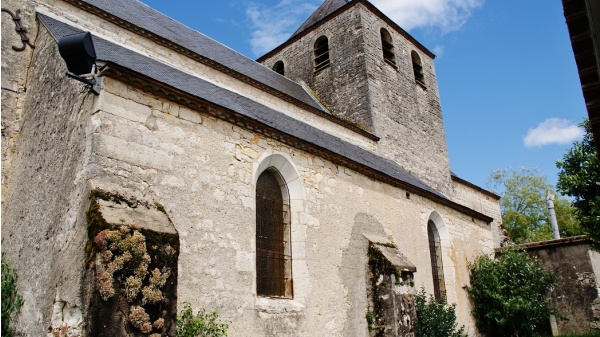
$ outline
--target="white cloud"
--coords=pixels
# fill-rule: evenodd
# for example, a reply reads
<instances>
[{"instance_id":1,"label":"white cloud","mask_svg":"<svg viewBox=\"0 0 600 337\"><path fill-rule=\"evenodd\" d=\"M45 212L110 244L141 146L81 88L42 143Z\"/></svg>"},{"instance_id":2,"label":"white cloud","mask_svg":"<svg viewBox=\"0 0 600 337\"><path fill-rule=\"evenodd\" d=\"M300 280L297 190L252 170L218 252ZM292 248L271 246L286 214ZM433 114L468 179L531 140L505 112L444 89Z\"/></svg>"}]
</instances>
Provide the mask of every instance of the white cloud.
<instances>
[{"instance_id":1,"label":"white cloud","mask_svg":"<svg viewBox=\"0 0 600 337\"><path fill-rule=\"evenodd\" d=\"M416 28L439 28L443 34L459 29L468 19L475 9L483 5L484 0L372 0L371 2L386 15L407 31Z\"/></svg>"},{"instance_id":2,"label":"white cloud","mask_svg":"<svg viewBox=\"0 0 600 337\"><path fill-rule=\"evenodd\" d=\"M370 0L374 5L404 29L408 31L414 28L432 28L439 29L442 34L459 29L468 19L474 10L482 5L485 0ZM246 9L246 14L251 23L251 37L250 42L252 51L256 56L260 56L276 47L287 39L317 7L321 5L324 0L281 0L276 6L270 7L254 3Z\"/></svg>"},{"instance_id":3,"label":"white cloud","mask_svg":"<svg viewBox=\"0 0 600 337\"><path fill-rule=\"evenodd\" d=\"M253 53L257 56L263 55L287 40L296 29L302 24L302 20L306 19L322 2L318 0L282 0L274 7L269 7L255 4L246 9L246 15L250 19L252 32L250 42Z\"/></svg>"},{"instance_id":4,"label":"white cloud","mask_svg":"<svg viewBox=\"0 0 600 337\"><path fill-rule=\"evenodd\" d=\"M432 50L434 54L438 57L442 57L444 53L444 46L440 45L436 45Z\"/></svg>"},{"instance_id":5,"label":"white cloud","mask_svg":"<svg viewBox=\"0 0 600 337\"><path fill-rule=\"evenodd\" d=\"M549 118L542 122L536 127L528 130L527 134L524 138L524 146L530 148L553 144L569 144L584 136L584 130L578 127L576 124L569 120L556 118Z\"/></svg>"}]
</instances>

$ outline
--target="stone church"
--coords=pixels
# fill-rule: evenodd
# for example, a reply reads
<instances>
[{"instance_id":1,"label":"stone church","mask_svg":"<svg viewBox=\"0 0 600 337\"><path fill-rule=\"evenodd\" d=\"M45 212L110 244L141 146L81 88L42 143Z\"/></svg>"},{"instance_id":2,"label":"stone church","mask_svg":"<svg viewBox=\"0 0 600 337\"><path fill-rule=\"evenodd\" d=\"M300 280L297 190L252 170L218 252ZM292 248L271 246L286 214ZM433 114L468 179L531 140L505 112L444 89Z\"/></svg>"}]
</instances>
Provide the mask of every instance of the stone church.
<instances>
[{"instance_id":1,"label":"stone church","mask_svg":"<svg viewBox=\"0 0 600 337\"><path fill-rule=\"evenodd\" d=\"M2 5L2 248L8 263L18 271L18 288L25 302L14 324L20 336L174 336L174 318L187 302L194 309L217 309L231 336L413 336L414 307L411 296L420 289L456 305L458 320L471 335L476 334L466 287L469 283L468 263L481 254L491 254L502 240L499 197L451 173L432 53L367 0L326 0L283 45L254 61L134 0L3 0Z\"/></svg>"}]
</instances>

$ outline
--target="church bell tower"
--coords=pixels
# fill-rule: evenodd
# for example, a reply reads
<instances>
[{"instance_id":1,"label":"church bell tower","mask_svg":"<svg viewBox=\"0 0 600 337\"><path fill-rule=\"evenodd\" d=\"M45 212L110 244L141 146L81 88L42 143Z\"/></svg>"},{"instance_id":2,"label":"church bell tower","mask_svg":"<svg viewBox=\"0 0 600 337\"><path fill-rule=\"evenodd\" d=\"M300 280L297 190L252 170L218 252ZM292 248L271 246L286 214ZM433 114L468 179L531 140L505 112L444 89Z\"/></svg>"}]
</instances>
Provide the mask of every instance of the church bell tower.
<instances>
[{"instance_id":1,"label":"church bell tower","mask_svg":"<svg viewBox=\"0 0 600 337\"><path fill-rule=\"evenodd\" d=\"M257 60L262 64L295 81L305 83L330 111L335 116L351 123L379 137L375 145L376 153L394 161L442 193L449 192L451 180L442 115L433 61L436 56L416 40L367 0L325 0L323 4L311 15L287 41Z\"/></svg>"}]
</instances>

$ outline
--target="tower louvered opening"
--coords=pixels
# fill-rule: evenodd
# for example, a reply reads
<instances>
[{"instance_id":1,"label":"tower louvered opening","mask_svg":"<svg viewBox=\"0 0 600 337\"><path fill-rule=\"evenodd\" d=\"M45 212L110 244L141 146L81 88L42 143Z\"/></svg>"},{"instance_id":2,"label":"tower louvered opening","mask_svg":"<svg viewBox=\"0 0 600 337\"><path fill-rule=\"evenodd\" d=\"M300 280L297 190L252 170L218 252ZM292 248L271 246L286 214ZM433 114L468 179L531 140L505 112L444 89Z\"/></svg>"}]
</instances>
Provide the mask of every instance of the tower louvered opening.
<instances>
[{"instance_id":1,"label":"tower louvered opening","mask_svg":"<svg viewBox=\"0 0 600 337\"><path fill-rule=\"evenodd\" d=\"M314 53L315 73L329 66L330 65L329 46L327 37L322 36L315 41L314 49Z\"/></svg>"},{"instance_id":2,"label":"tower louvered opening","mask_svg":"<svg viewBox=\"0 0 600 337\"><path fill-rule=\"evenodd\" d=\"M386 29L382 28L381 31L381 38L383 54L383 57L385 61L395 67L396 65L395 54L393 42L392 38L390 34Z\"/></svg>"}]
</instances>

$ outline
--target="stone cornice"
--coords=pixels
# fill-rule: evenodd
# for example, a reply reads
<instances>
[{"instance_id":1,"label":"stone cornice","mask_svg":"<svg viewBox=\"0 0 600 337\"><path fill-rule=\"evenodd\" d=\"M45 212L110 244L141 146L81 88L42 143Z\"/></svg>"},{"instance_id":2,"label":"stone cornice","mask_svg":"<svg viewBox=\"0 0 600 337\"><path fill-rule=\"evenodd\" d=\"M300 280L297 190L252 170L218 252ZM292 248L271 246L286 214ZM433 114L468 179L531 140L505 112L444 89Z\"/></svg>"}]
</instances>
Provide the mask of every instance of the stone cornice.
<instances>
[{"instance_id":1,"label":"stone cornice","mask_svg":"<svg viewBox=\"0 0 600 337\"><path fill-rule=\"evenodd\" d=\"M482 188L470 182L463 179L452 174L451 176L452 180L456 182L471 188L477 191L495 199L495 200L499 200L502 198L496 194Z\"/></svg>"},{"instance_id":2,"label":"stone cornice","mask_svg":"<svg viewBox=\"0 0 600 337\"><path fill-rule=\"evenodd\" d=\"M237 126L283 143L294 148L313 154L339 165L344 166L371 178L405 190L447 207L478 220L490 223L495 219L452 201L444 197L392 177L382 172L311 143L310 141L295 137L268 126L248 117L226 108L214 104L135 72L115 64L109 64L104 75L126 83L146 92L165 98L199 112L208 114Z\"/></svg>"}]
</instances>

